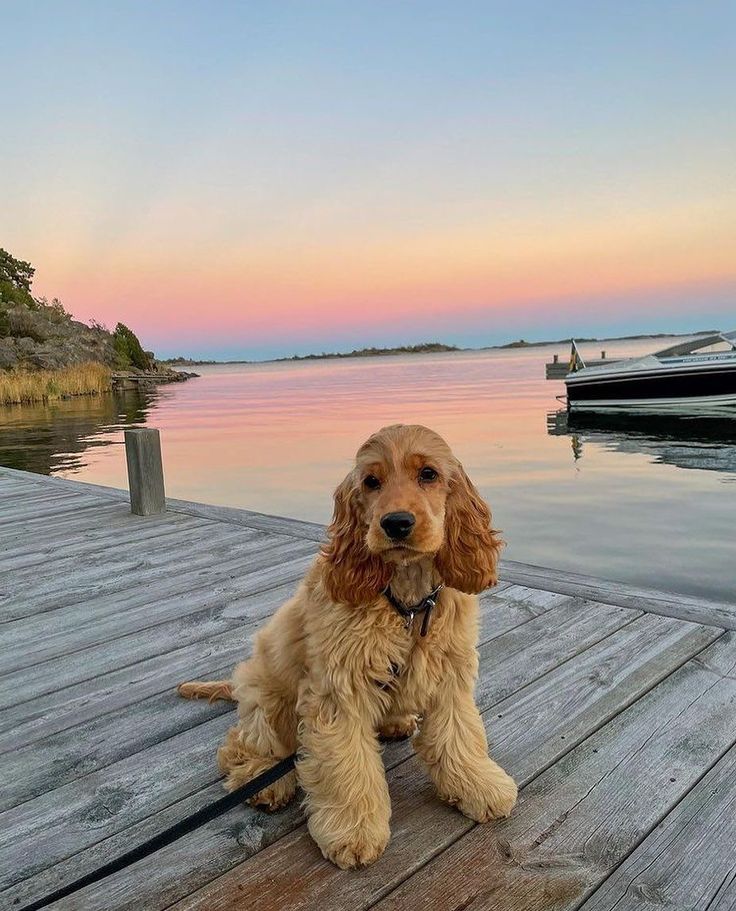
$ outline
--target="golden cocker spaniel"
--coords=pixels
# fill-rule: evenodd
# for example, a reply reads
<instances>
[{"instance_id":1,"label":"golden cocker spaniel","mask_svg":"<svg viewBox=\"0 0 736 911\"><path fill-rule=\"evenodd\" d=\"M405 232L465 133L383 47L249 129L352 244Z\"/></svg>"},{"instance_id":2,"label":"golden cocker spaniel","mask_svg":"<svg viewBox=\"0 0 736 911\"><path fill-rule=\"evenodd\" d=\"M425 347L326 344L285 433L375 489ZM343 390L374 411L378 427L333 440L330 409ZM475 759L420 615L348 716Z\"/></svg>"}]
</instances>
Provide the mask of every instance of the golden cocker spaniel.
<instances>
[{"instance_id":1,"label":"golden cocker spaniel","mask_svg":"<svg viewBox=\"0 0 736 911\"><path fill-rule=\"evenodd\" d=\"M378 431L358 449L355 466L336 490L334 514L326 543L293 597L279 609L256 638L252 657L235 667L231 681L181 683L179 690L183 696L237 700L239 717L217 754L230 791L298 750L296 770L259 793L253 801L274 810L293 798L298 780L304 790L309 830L326 858L343 868L367 865L379 858L389 841L390 803L379 738L413 735L416 752L424 762L440 797L479 823L511 813L518 791L511 777L489 757L485 729L472 697L477 671L478 593L495 584L500 541L492 529L489 509L442 438L423 426L394 425Z\"/></svg>"}]
</instances>

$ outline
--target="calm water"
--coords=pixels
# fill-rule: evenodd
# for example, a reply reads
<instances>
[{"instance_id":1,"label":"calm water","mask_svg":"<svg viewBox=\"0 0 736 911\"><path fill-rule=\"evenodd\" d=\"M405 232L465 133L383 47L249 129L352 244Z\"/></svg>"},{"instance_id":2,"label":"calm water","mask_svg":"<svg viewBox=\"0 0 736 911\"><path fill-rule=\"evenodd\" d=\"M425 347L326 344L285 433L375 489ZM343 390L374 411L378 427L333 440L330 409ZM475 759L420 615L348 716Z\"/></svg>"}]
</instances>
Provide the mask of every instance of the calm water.
<instances>
[{"instance_id":1,"label":"calm water","mask_svg":"<svg viewBox=\"0 0 736 911\"><path fill-rule=\"evenodd\" d=\"M430 425L446 437L493 508L495 524L505 533L509 558L678 591L736 600L736 419L601 420L570 426L555 396L564 392L564 384L544 381L544 363L564 346L523 350L241 366L201 367L201 378L143 394L72 400L46 406L0 409L0 464L120 487L126 485L122 427L147 424L161 429L168 495L323 521L331 515L331 491L345 474L357 445L374 429L392 422L418 422ZM606 344L608 355L646 353L652 342Z\"/></svg>"}]
</instances>

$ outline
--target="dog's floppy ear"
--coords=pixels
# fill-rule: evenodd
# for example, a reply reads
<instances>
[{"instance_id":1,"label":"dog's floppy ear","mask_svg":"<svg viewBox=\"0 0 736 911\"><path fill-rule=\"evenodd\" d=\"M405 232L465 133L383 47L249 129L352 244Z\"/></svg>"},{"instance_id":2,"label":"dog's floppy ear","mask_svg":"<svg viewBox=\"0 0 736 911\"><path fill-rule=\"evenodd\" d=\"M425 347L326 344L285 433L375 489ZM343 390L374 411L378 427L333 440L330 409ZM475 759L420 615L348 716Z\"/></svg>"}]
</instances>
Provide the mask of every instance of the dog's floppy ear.
<instances>
[{"instance_id":1,"label":"dog's floppy ear","mask_svg":"<svg viewBox=\"0 0 736 911\"><path fill-rule=\"evenodd\" d=\"M352 471L337 488L334 495L334 515L327 532L328 540L322 551L323 563L323 581L332 600L337 603L359 605L374 601L390 580L391 570L380 558L369 551L365 542L366 529L359 498L359 482L356 471Z\"/></svg>"},{"instance_id":2,"label":"dog's floppy ear","mask_svg":"<svg viewBox=\"0 0 736 911\"><path fill-rule=\"evenodd\" d=\"M491 511L468 477L461 465L457 463L454 473L450 480L445 517L445 540L436 558L436 565L446 585L469 594L478 593L497 583L497 566L500 552L503 542L491 526Z\"/></svg>"}]
</instances>

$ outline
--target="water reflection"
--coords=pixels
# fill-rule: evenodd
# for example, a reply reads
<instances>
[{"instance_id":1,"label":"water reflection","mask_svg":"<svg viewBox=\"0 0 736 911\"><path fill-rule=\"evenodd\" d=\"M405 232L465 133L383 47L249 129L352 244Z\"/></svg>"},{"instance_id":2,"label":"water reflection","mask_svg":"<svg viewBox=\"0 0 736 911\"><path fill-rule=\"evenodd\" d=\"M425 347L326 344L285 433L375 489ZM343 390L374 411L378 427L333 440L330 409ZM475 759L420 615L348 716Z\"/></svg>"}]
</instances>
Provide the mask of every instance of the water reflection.
<instances>
[{"instance_id":1,"label":"water reflection","mask_svg":"<svg viewBox=\"0 0 736 911\"><path fill-rule=\"evenodd\" d=\"M643 454L655 463L667 464L686 469L698 469L721 472L736 477L736 409L703 415L659 415L639 413L624 414L599 412L568 413L565 409L549 413L547 417L548 433L553 436L570 436L573 461L583 458L585 443L594 443L614 452Z\"/></svg>"},{"instance_id":2,"label":"water reflection","mask_svg":"<svg viewBox=\"0 0 736 911\"><path fill-rule=\"evenodd\" d=\"M108 446L120 442L119 438L113 439L124 426L144 424L156 397L156 390L148 391L135 390L100 396L82 396L53 402L22 406L8 406L0 408L0 465L43 474L74 473L83 469L88 463L87 453L91 448Z\"/></svg>"}]
</instances>

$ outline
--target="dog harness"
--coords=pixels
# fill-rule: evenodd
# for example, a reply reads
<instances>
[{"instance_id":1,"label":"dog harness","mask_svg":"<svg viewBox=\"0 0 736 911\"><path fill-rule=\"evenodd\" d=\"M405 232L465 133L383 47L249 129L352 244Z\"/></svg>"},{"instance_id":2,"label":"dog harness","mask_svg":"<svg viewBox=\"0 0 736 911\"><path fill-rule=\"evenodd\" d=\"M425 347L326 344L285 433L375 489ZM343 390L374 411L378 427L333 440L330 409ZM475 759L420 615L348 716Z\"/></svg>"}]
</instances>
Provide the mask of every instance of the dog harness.
<instances>
[{"instance_id":1,"label":"dog harness","mask_svg":"<svg viewBox=\"0 0 736 911\"><path fill-rule=\"evenodd\" d=\"M386 587L382 593L397 612L405 620L405 628L409 631L413 626L413 622L416 615L422 613L423 617L420 632L420 637L426 637L429 628L431 612L436 605L439 593L445 586L441 583L419 602L412 606L408 606L395 597L391 590L390 585Z\"/></svg>"}]
</instances>

